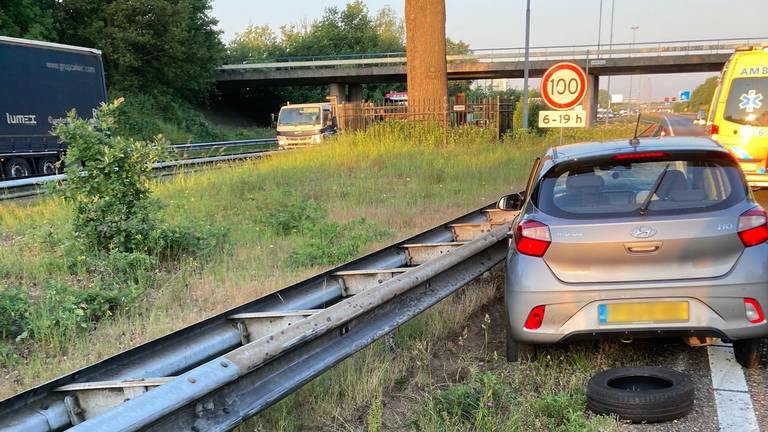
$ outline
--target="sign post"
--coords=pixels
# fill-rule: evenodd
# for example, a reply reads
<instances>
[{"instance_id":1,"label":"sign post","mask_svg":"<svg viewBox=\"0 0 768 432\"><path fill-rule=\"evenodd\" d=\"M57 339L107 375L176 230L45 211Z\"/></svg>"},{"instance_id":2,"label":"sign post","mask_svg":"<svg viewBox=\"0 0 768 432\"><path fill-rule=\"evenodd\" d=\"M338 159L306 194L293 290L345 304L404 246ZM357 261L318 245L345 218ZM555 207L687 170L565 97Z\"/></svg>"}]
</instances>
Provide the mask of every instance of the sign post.
<instances>
[{"instance_id":1,"label":"sign post","mask_svg":"<svg viewBox=\"0 0 768 432\"><path fill-rule=\"evenodd\" d=\"M583 69L574 63L562 62L554 65L545 72L541 81L541 94L544 102L555 111L540 111L538 125L542 128L560 127L561 131L561 145L562 143L562 127L586 127L586 111L574 109L583 99L587 91L587 76Z\"/></svg>"},{"instance_id":2,"label":"sign post","mask_svg":"<svg viewBox=\"0 0 768 432\"><path fill-rule=\"evenodd\" d=\"M690 101L691 94L690 90L679 91L678 100L681 102L686 102Z\"/></svg>"}]
</instances>

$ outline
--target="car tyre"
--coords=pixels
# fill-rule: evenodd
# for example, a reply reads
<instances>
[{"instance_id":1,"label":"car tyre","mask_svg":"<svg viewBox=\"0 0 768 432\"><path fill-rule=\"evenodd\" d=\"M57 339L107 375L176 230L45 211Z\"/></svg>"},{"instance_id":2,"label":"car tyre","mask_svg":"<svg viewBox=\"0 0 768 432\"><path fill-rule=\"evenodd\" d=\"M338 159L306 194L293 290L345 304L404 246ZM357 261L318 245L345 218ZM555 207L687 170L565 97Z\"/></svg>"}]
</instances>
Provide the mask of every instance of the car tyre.
<instances>
[{"instance_id":1,"label":"car tyre","mask_svg":"<svg viewBox=\"0 0 768 432\"><path fill-rule=\"evenodd\" d=\"M506 357L508 362L529 361L535 360L537 350L535 345L531 344L523 343L517 341L512 338L509 329L507 329L506 336Z\"/></svg>"},{"instance_id":2,"label":"car tyre","mask_svg":"<svg viewBox=\"0 0 768 432\"><path fill-rule=\"evenodd\" d=\"M5 174L5 178L10 179L26 177L32 175L32 170L30 165L25 159L19 158L11 158L4 164Z\"/></svg>"},{"instance_id":3,"label":"car tyre","mask_svg":"<svg viewBox=\"0 0 768 432\"><path fill-rule=\"evenodd\" d=\"M692 409L694 398L694 385L688 376L680 372L665 368L655 367L627 367L610 369L598 373L591 378L587 385L587 405L590 410L598 414L616 415L621 419L633 422L660 422L673 420L683 417Z\"/></svg>"},{"instance_id":4,"label":"car tyre","mask_svg":"<svg viewBox=\"0 0 768 432\"><path fill-rule=\"evenodd\" d=\"M749 369L768 366L768 338L755 338L753 339L737 340L733 341L734 356L739 364L745 368Z\"/></svg>"},{"instance_id":5,"label":"car tyre","mask_svg":"<svg viewBox=\"0 0 768 432\"><path fill-rule=\"evenodd\" d=\"M59 160L56 158L41 158L38 163L38 173L42 175L51 175L60 173L59 164Z\"/></svg>"}]
</instances>

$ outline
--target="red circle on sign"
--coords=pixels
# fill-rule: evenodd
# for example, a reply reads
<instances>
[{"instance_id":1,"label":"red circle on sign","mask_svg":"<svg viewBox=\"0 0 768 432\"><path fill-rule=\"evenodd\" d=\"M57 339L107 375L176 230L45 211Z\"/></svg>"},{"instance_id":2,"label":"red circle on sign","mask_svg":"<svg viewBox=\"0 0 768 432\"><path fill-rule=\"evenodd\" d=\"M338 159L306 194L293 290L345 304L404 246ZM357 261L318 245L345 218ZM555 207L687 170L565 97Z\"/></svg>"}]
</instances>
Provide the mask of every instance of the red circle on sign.
<instances>
[{"instance_id":1,"label":"red circle on sign","mask_svg":"<svg viewBox=\"0 0 768 432\"><path fill-rule=\"evenodd\" d=\"M568 62L561 62L563 63L558 63L549 68L543 75L541 83L541 93L542 97L551 108L561 110L566 110L574 107L580 103L586 92L587 78L585 72L578 65ZM575 73L580 83L580 88L575 98L565 103L559 103L555 101L549 93L546 84L555 72L566 69Z\"/></svg>"}]
</instances>

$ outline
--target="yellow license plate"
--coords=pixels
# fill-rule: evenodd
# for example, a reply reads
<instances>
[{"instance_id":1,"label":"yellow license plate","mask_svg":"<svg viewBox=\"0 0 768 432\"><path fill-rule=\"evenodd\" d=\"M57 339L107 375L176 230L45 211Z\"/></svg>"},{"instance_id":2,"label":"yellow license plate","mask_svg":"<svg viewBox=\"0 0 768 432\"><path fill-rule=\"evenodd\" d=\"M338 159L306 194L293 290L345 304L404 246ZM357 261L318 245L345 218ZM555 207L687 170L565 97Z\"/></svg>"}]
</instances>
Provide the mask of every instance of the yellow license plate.
<instances>
[{"instance_id":1,"label":"yellow license plate","mask_svg":"<svg viewBox=\"0 0 768 432\"><path fill-rule=\"evenodd\" d=\"M602 324L625 323L662 322L684 322L689 320L689 303L686 301L667 301L661 302L623 303L600 304L598 308L599 322Z\"/></svg>"}]
</instances>

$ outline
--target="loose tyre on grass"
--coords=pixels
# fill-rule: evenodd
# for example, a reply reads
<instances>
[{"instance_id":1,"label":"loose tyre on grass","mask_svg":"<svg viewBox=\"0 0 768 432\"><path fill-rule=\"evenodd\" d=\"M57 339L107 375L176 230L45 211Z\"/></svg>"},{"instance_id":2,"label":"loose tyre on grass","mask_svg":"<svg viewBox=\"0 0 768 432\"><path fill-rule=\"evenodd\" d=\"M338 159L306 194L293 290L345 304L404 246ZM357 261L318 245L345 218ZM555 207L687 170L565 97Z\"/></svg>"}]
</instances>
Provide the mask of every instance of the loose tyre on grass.
<instances>
[{"instance_id":1,"label":"loose tyre on grass","mask_svg":"<svg viewBox=\"0 0 768 432\"><path fill-rule=\"evenodd\" d=\"M587 404L589 409L598 414L616 415L621 419L636 422L660 422L674 420L685 416L692 408L694 400L694 386L688 376L680 372L660 367L625 367L605 370L593 376L587 384Z\"/></svg>"}]
</instances>

